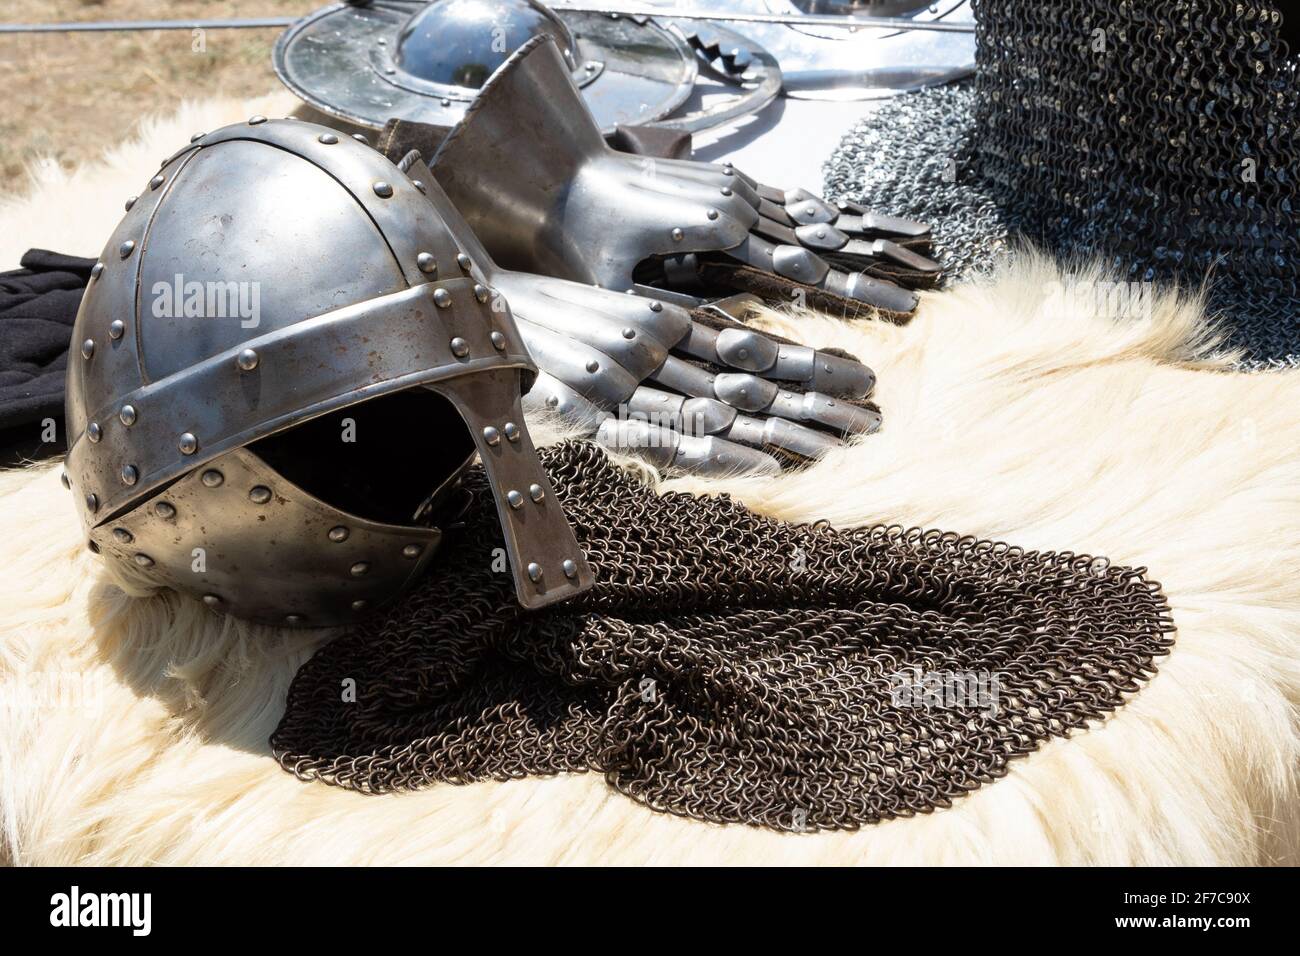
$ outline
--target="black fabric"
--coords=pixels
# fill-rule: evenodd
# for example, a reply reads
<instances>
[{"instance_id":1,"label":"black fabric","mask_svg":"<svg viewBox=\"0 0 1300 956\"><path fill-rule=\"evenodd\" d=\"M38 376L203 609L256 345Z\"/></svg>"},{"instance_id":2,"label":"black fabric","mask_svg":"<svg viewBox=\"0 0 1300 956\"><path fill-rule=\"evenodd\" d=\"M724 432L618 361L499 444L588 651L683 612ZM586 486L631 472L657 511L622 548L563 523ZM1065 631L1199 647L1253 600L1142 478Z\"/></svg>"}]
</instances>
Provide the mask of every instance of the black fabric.
<instances>
[{"instance_id":1,"label":"black fabric","mask_svg":"<svg viewBox=\"0 0 1300 956\"><path fill-rule=\"evenodd\" d=\"M75 317L95 260L34 249L23 255L20 269L0 274L0 464L11 465L29 458L45 457L66 451L63 418L65 375L69 342ZM42 423L48 418L57 421L55 442L46 442Z\"/></svg>"}]
</instances>

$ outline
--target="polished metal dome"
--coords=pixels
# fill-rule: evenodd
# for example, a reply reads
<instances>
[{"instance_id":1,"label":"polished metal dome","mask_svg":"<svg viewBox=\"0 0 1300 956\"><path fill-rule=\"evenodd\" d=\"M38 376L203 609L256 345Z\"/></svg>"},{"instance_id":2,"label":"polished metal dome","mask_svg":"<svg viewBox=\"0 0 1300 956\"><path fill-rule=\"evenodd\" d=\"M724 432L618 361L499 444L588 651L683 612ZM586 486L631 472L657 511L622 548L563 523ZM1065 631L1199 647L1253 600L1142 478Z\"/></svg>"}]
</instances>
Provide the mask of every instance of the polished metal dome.
<instances>
[{"instance_id":1,"label":"polished metal dome","mask_svg":"<svg viewBox=\"0 0 1300 956\"><path fill-rule=\"evenodd\" d=\"M298 20L277 39L272 61L281 80L315 109L353 124L379 129L391 118L454 126L495 71L520 47L540 34L554 39L602 130L665 120L690 98L698 72L695 52L683 32L650 19L603 13L556 12L534 0L351 0L333 3ZM681 119L698 129L759 108L779 92L780 71L770 56L749 46L743 38L722 29L728 48L747 48L751 66L735 77L721 113L710 103Z\"/></svg>"},{"instance_id":2,"label":"polished metal dome","mask_svg":"<svg viewBox=\"0 0 1300 956\"><path fill-rule=\"evenodd\" d=\"M526 41L540 34L551 35L572 71L578 68L575 39L566 24L553 12L535 0L435 0L413 14L399 32L394 57L395 67L404 74L422 81L478 90L503 62Z\"/></svg>"}]
</instances>

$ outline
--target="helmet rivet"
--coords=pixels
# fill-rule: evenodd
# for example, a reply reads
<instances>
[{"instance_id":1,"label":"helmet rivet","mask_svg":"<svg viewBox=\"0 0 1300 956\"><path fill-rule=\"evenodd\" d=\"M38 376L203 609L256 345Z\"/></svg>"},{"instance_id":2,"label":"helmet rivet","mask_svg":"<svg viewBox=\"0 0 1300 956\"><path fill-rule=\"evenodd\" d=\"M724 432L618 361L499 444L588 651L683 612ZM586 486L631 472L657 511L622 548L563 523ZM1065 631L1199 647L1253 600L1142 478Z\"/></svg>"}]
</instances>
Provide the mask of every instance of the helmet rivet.
<instances>
[{"instance_id":1,"label":"helmet rivet","mask_svg":"<svg viewBox=\"0 0 1300 956\"><path fill-rule=\"evenodd\" d=\"M350 569L350 573L354 576L362 576L369 572L370 566L368 562L362 561L353 564Z\"/></svg>"},{"instance_id":2,"label":"helmet rivet","mask_svg":"<svg viewBox=\"0 0 1300 956\"><path fill-rule=\"evenodd\" d=\"M585 367L587 372L594 374L599 370L599 363L595 360L591 360L587 362Z\"/></svg>"},{"instance_id":3,"label":"helmet rivet","mask_svg":"<svg viewBox=\"0 0 1300 956\"><path fill-rule=\"evenodd\" d=\"M437 273L437 263L435 257L431 254L427 252L422 252L417 255L416 262L417 266L421 272L432 275Z\"/></svg>"},{"instance_id":4,"label":"helmet rivet","mask_svg":"<svg viewBox=\"0 0 1300 956\"><path fill-rule=\"evenodd\" d=\"M127 404L121 408L119 415L120 420L124 426L130 427L137 421L137 411L134 406Z\"/></svg>"},{"instance_id":5,"label":"helmet rivet","mask_svg":"<svg viewBox=\"0 0 1300 956\"><path fill-rule=\"evenodd\" d=\"M135 485L139 476L137 467L131 464L127 464L123 466L121 473L121 480L126 486L131 486Z\"/></svg>"},{"instance_id":6,"label":"helmet rivet","mask_svg":"<svg viewBox=\"0 0 1300 956\"><path fill-rule=\"evenodd\" d=\"M93 493L85 495L85 503L88 510L93 513L97 511L99 506L99 501L97 495Z\"/></svg>"},{"instance_id":7,"label":"helmet rivet","mask_svg":"<svg viewBox=\"0 0 1300 956\"><path fill-rule=\"evenodd\" d=\"M95 349L95 343L92 339L87 338L82 344L81 349L81 353L85 359L89 359L93 356Z\"/></svg>"},{"instance_id":8,"label":"helmet rivet","mask_svg":"<svg viewBox=\"0 0 1300 956\"><path fill-rule=\"evenodd\" d=\"M186 431L180 435L178 441L178 447L182 454L191 455L197 451L198 447L198 441L195 435Z\"/></svg>"},{"instance_id":9,"label":"helmet rivet","mask_svg":"<svg viewBox=\"0 0 1300 956\"><path fill-rule=\"evenodd\" d=\"M271 490L267 486L258 485L249 490L249 499L256 504L263 504L269 501L272 496Z\"/></svg>"},{"instance_id":10,"label":"helmet rivet","mask_svg":"<svg viewBox=\"0 0 1300 956\"><path fill-rule=\"evenodd\" d=\"M536 582L541 579L543 572L541 566L535 562L530 562L527 566L527 573L531 581Z\"/></svg>"},{"instance_id":11,"label":"helmet rivet","mask_svg":"<svg viewBox=\"0 0 1300 956\"><path fill-rule=\"evenodd\" d=\"M213 594L205 594L202 598L203 603L209 607L217 607L222 603L220 596Z\"/></svg>"},{"instance_id":12,"label":"helmet rivet","mask_svg":"<svg viewBox=\"0 0 1300 956\"><path fill-rule=\"evenodd\" d=\"M151 190L155 190L165 182L165 178L162 174L158 174L151 179L149 185Z\"/></svg>"},{"instance_id":13,"label":"helmet rivet","mask_svg":"<svg viewBox=\"0 0 1300 956\"><path fill-rule=\"evenodd\" d=\"M124 545L132 543L135 540L133 534L125 528L120 527L113 530L113 535L118 542Z\"/></svg>"},{"instance_id":14,"label":"helmet rivet","mask_svg":"<svg viewBox=\"0 0 1300 956\"><path fill-rule=\"evenodd\" d=\"M266 122L267 118L263 115L255 115L248 120L248 125L258 125Z\"/></svg>"},{"instance_id":15,"label":"helmet rivet","mask_svg":"<svg viewBox=\"0 0 1300 956\"><path fill-rule=\"evenodd\" d=\"M423 550L423 546L416 544L408 544L403 548L402 553L403 557L410 559L414 559L420 556Z\"/></svg>"},{"instance_id":16,"label":"helmet rivet","mask_svg":"<svg viewBox=\"0 0 1300 956\"><path fill-rule=\"evenodd\" d=\"M503 427L504 434L510 442L518 442L521 433L519 428L514 422L507 422Z\"/></svg>"},{"instance_id":17,"label":"helmet rivet","mask_svg":"<svg viewBox=\"0 0 1300 956\"><path fill-rule=\"evenodd\" d=\"M216 488L221 486L224 482L224 475L218 469L206 469L201 476L201 481L203 485L209 488Z\"/></svg>"},{"instance_id":18,"label":"helmet rivet","mask_svg":"<svg viewBox=\"0 0 1300 956\"><path fill-rule=\"evenodd\" d=\"M328 532L328 536L331 541L338 543L345 541L349 536L350 532L348 528L344 526L335 526Z\"/></svg>"},{"instance_id":19,"label":"helmet rivet","mask_svg":"<svg viewBox=\"0 0 1300 956\"><path fill-rule=\"evenodd\" d=\"M190 143L194 143L203 138L206 134L200 131L201 132L195 132L190 138Z\"/></svg>"},{"instance_id":20,"label":"helmet rivet","mask_svg":"<svg viewBox=\"0 0 1300 956\"><path fill-rule=\"evenodd\" d=\"M297 625L303 622L303 618L301 615L292 613L285 616L284 621L287 625Z\"/></svg>"},{"instance_id":21,"label":"helmet rivet","mask_svg":"<svg viewBox=\"0 0 1300 956\"><path fill-rule=\"evenodd\" d=\"M538 484L534 483L530 485L529 491L531 499L535 502L539 502L544 499L545 495L544 489Z\"/></svg>"},{"instance_id":22,"label":"helmet rivet","mask_svg":"<svg viewBox=\"0 0 1300 956\"><path fill-rule=\"evenodd\" d=\"M423 194L427 192L425 184L420 180L416 179L412 179L411 182L413 186Z\"/></svg>"},{"instance_id":23,"label":"helmet rivet","mask_svg":"<svg viewBox=\"0 0 1300 956\"><path fill-rule=\"evenodd\" d=\"M725 167L723 170L723 174L726 176L734 176L734 169L730 167Z\"/></svg>"},{"instance_id":24,"label":"helmet rivet","mask_svg":"<svg viewBox=\"0 0 1300 956\"><path fill-rule=\"evenodd\" d=\"M375 194L381 198L390 198L393 194L393 187L387 181L375 181L372 187Z\"/></svg>"},{"instance_id":25,"label":"helmet rivet","mask_svg":"<svg viewBox=\"0 0 1300 956\"><path fill-rule=\"evenodd\" d=\"M488 426L483 429L483 435L486 442L489 446L496 447L500 442L500 433L494 426Z\"/></svg>"},{"instance_id":26,"label":"helmet rivet","mask_svg":"<svg viewBox=\"0 0 1300 956\"><path fill-rule=\"evenodd\" d=\"M671 232L671 237L673 241L682 241L684 238L684 231L679 227L674 227Z\"/></svg>"},{"instance_id":27,"label":"helmet rivet","mask_svg":"<svg viewBox=\"0 0 1300 956\"><path fill-rule=\"evenodd\" d=\"M66 471L62 471L60 478L62 484L65 489L71 489L71 481Z\"/></svg>"},{"instance_id":28,"label":"helmet rivet","mask_svg":"<svg viewBox=\"0 0 1300 956\"><path fill-rule=\"evenodd\" d=\"M472 269L472 261L468 255L462 252L457 254L457 262L459 266L463 271L468 272Z\"/></svg>"},{"instance_id":29,"label":"helmet rivet","mask_svg":"<svg viewBox=\"0 0 1300 956\"><path fill-rule=\"evenodd\" d=\"M119 250L120 258L125 259L130 256L135 247L135 242L132 240L126 240L120 245Z\"/></svg>"},{"instance_id":30,"label":"helmet rivet","mask_svg":"<svg viewBox=\"0 0 1300 956\"><path fill-rule=\"evenodd\" d=\"M153 566L155 562L151 557L143 553L138 553L134 555L133 561L141 568L148 568Z\"/></svg>"},{"instance_id":31,"label":"helmet rivet","mask_svg":"<svg viewBox=\"0 0 1300 956\"><path fill-rule=\"evenodd\" d=\"M332 133L323 133L318 136L318 142L327 145L332 145L338 143L338 137Z\"/></svg>"},{"instance_id":32,"label":"helmet rivet","mask_svg":"<svg viewBox=\"0 0 1300 956\"><path fill-rule=\"evenodd\" d=\"M250 348L244 348L238 355L236 361L237 367L243 371L251 371L257 368L259 361L259 357L256 351Z\"/></svg>"},{"instance_id":33,"label":"helmet rivet","mask_svg":"<svg viewBox=\"0 0 1300 956\"><path fill-rule=\"evenodd\" d=\"M102 437L102 430L100 425L96 422L91 422L87 427L87 437L91 443L98 443Z\"/></svg>"},{"instance_id":34,"label":"helmet rivet","mask_svg":"<svg viewBox=\"0 0 1300 956\"><path fill-rule=\"evenodd\" d=\"M121 319L110 322L109 331L110 339L114 340L118 340L123 337L125 329L125 324Z\"/></svg>"},{"instance_id":35,"label":"helmet rivet","mask_svg":"<svg viewBox=\"0 0 1300 956\"><path fill-rule=\"evenodd\" d=\"M490 336L492 344L497 351L504 351L506 347L507 343L506 337L499 331L493 331Z\"/></svg>"},{"instance_id":36,"label":"helmet rivet","mask_svg":"<svg viewBox=\"0 0 1300 956\"><path fill-rule=\"evenodd\" d=\"M126 200L124 205L125 211L129 212L132 208L136 202L138 198L137 196L131 196Z\"/></svg>"},{"instance_id":37,"label":"helmet rivet","mask_svg":"<svg viewBox=\"0 0 1300 956\"><path fill-rule=\"evenodd\" d=\"M91 279L97 278L102 274L104 267L104 263L98 260L92 268L91 273Z\"/></svg>"},{"instance_id":38,"label":"helmet rivet","mask_svg":"<svg viewBox=\"0 0 1300 956\"><path fill-rule=\"evenodd\" d=\"M170 503L166 501L161 501L155 504L154 510L157 516L165 520L169 520L175 517L176 513L176 508Z\"/></svg>"},{"instance_id":39,"label":"helmet rivet","mask_svg":"<svg viewBox=\"0 0 1300 956\"><path fill-rule=\"evenodd\" d=\"M523 504L524 500L522 494L516 490L512 489L507 492L507 501L512 509L519 509Z\"/></svg>"},{"instance_id":40,"label":"helmet rivet","mask_svg":"<svg viewBox=\"0 0 1300 956\"><path fill-rule=\"evenodd\" d=\"M630 340L634 339L636 334L636 330L630 327L625 327L622 331L622 335L625 339Z\"/></svg>"},{"instance_id":41,"label":"helmet rivet","mask_svg":"<svg viewBox=\"0 0 1300 956\"><path fill-rule=\"evenodd\" d=\"M663 308L663 303L657 300L652 302L648 305L651 311L657 313L662 312Z\"/></svg>"},{"instance_id":42,"label":"helmet rivet","mask_svg":"<svg viewBox=\"0 0 1300 956\"><path fill-rule=\"evenodd\" d=\"M714 209L707 209L706 215L709 220L717 220L719 216L718 210Z\"/></svg>"},{"instance_id":43,"label":"helmet rivet","mask_svg":"<svg viewBox=\"0 0 1300 956\"><path fill-rule=\"evenodd\" d=\"M560 396L553 394L546 398L545 403L548 407L557 408L560 404Z\"/></svg>"},{"instance_id":44,"label":"helmet rivet","mask_svg":"<svg viewBox=\"0 0 1300 956\"><path fill-rule=\"evenodd\" d=\"M455 357L462 358L466 357L469 352L469 346L465 339L460 337L456 337L450 340L450 348L452 353Z\"/></svg>"},{"instance_id":45,"label":"helmet rivet","mask_svg":"<svg viewBox=\"0 0 1300 956\"><path fill-rule=\"evenodd\" d=\"M562 566L565 576L571 579L577 577L577 565L572 559L565 559Z\"/></svg>"},{"instance_id":46,"label":"helmet rivet","mask_svg":"<svg viewBox=\"0 0 1300 956\"><path fill-rule=\"evenodd\" d=\"M352 602L351 607L353 611L361 611L368 607L368 602L364 599L359 599Z\"/></svg>"},{"instance_id":47,"label":"helmet rivet","mask_svg":"<svg viewBox=\"0 0 1300 956\"><path fill-rule=\"evenodd\" d=\"M362 144L368 146L370 145L368 138L364 135L360 133L355 133L351 135L353 139Z\"/></svg>"},{"instance_id":48,"label":"helmet rivet","mask_svg":"<svg viewBox=\"0 0 1300 956\"><path fill-rule=\"evenodd\" d=\"M729 187L722 187L721 191L721 195L729 197L733 195L733 190Z\"/></svg>"},{"instance_id":49,"label":"helmet rivet","mask_svg":"<svg viewBox=\"0 0 1300 956\"><path fill-rule=\"evenodd\" d=\"M444 98L440 100L440 105L445 108L450 106L451 102L449 98Z\"/></svg>"},{"instance_id":50,"label":"helmet rivet","mask_svg":"<svg viewBox=\"0 0 1300 956\"><path fill-rule=\"evenodd\" d=\"M475 284L473 292L476 298L480 303L486 302L489 296L489 290L484 286L480 284Z\"/></svg>"},{"instance_id":51,"label":"helmet rivet","mask_svg":"<svg viewBox=\"0 0 1300 956\"><path fill-rule=\"evenodd\" d=\"M451 306L452 300L450 293L444 288L440 288L435 291L433 298L436 305L440 308L447 308Z\"/></svg>"}]
</instances>

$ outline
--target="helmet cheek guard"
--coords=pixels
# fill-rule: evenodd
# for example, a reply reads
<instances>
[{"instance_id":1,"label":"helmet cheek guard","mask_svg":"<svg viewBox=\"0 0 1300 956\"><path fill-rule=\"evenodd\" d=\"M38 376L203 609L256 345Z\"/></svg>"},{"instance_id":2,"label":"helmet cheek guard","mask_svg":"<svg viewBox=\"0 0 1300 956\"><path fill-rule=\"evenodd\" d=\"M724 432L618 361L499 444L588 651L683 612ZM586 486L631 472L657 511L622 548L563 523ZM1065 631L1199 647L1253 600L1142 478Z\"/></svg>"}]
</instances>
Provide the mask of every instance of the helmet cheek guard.
<instances>
[{"instance_id":1,"label":"helmet cheek guard","mask_svg":"<svg viewBox=\"0 0 1300 956\"><path fill-rule=\"evenodd\" d=\"M527 436L519 397L537 373L507 308L492 303L464 249L477 247L441 219L415 182L366 145L309 123L255 119L199 137L167 161L129 208L95 269L76 321L67 388L68 478L92 546L108 559L238 617L278 624L320 626L346 623L399 593L427 566L442 534L434 522L449 515L458 477L479 452L495 495L520 603L535 609L590 587L592 577Z\"/></svg>"}]
</instances>

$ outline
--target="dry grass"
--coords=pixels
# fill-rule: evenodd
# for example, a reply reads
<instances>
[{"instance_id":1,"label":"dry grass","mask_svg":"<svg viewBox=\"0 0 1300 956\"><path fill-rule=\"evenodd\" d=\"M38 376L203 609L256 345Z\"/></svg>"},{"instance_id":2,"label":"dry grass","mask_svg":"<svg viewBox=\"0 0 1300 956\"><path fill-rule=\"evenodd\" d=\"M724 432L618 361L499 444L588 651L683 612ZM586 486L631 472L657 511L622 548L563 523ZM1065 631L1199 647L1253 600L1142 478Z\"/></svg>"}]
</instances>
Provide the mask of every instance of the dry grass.
<instances>
[{"instance_id":1,"label":"dry grass","mask_svg":"<svg viewBox=\"0 0 1300 956\"><path fill-rule=\"evenodd\" d=\"M183 100L221 95L256 96L280 88L270 64L270 51L279 31L275 29L206 31L200 45L189 31L76 34L0 35L0 82L7 93L5 110L0 115L0 196L26 192L27 166L38 158L53 157L67 167L122 140L142 114L170 111ZM325 0L80 0L6 0L0 7L0 22L15 22L297 16L323 5Z\"/></svg>"}]
</instances>

